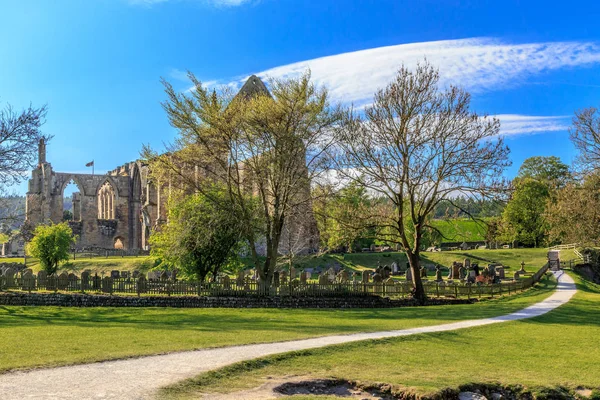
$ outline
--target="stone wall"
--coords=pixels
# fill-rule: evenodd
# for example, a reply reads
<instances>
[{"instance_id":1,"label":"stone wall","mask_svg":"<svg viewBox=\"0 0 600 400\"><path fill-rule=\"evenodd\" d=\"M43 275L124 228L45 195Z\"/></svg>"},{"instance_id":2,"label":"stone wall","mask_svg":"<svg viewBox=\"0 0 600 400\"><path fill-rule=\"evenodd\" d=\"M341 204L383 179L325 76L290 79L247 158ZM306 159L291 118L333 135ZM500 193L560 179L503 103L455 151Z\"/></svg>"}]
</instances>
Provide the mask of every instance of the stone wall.
<instances>
[{"instance_id":1,"label":"stone wall","mask_svg":"<svg viewBox=\"0 0 600 400\"><path fill-rule=\"evenodd\" d=\"M184 296L179 297L149 296L138 297L76 294L62 294L12 293L0 293L0 305L37 306L86 307L166 307L189 308L310 308L314 309L387 308L415 306L415 302L409 299L402 299L394 300L377 296L361 297L292 297L288 296L276 297L260 297L256 296L236 297L206 297ZM430 299L426 305L472 304L477 300L455 299Z\"/></svg>"}]
</instances>

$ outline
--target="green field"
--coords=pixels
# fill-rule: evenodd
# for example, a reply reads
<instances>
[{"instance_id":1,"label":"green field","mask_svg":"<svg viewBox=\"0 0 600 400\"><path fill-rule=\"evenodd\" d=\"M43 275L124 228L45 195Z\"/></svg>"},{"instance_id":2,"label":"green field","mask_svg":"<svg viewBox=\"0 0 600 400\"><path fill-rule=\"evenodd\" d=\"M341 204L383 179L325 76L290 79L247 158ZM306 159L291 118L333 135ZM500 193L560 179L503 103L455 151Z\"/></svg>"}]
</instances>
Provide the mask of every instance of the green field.
<instances>
[{"instance_id":1,"label":"green field","mask_svg":"<svg viewBox=\"0 0 600 400\"><path fill-rule=\"evenodd\" d=\"M386 330L432 325L464 319L481 318L510 313L548 297L555 283L547 279L542 284L519 295L467 305L348 310L244 309L185 309L163 308L75 308L0 306L0 371L46 366L53 366L212 347L289 340L334 334Z\"/></svg>"},{"instance_id":2,"label":"green field","mask_svg":"<svg viewBox=\"0 0 600 400\"><path fill-rule=\"evenodd\" d=\"M600 376L598 368L600 364L600 285L596 285L575 276L579 291L570 302L543 316L532 319L448 332L417 335L407 337L348 344L272 357L228 367L218 371L208 373L166 389L162 393L168 397L185 398L196 396L199 392L232 392L261 385L266 377L307 376L318 378L334 378L365 382L381 382L390 384L397 390L429 395L447 387L456 387L468 383L500 383L504 385L524 385L530 388L563 386L573 390L580 386L600 390Z\"/></svg>"},{"instance_id":3,"label":"green field","mask_svg":"<svg viewBox=\"0 0 600 400\"><path fill-rule=\"evenodd\" d=\"M87 269L91 270L92 274L97 273L100 275L107 274L112 270L128 271L139 270L145 273L154 266L155 257L147 256L141 256L137 257L131 256L126 257L114 257L72 258L67 262L60 266L60 271L74 272L78 274ZM28 257L27 260L27 267L31 268L34 272L38 272L41 267L38 260ZM6 261L24 263L24 258L11 258Z\"/></svg>"},{"instance_id":4,"label":"green field","mask_svg":"<svg viewBox=\"0 0 600 400\"><path fill-rule=\"evenodd\" d=\"M485 235L487 231L487 227L484 221L477 221L470 219L450 219L446 220L438 219L432 221L432 226L439 230L443 236L441 240L443 242L461 242L465 241L470 242L481 241L485 241Z\"/></svg>"}]
</instances>

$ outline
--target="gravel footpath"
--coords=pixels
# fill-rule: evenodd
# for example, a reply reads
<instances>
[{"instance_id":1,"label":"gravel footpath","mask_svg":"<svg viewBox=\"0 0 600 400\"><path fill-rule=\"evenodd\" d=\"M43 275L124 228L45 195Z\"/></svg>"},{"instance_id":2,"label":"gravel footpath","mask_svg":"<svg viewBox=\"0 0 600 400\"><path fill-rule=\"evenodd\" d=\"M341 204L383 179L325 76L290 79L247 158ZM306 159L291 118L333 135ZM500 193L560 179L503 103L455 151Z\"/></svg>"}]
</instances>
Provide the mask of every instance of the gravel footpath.
<instances>
[{"instance_id":1,"label":"gravel footpath","mask_svg":"<svg viewBox=\"0 0 600 400\"><path fill-rule=\"evenodd\" d=\"M568 302L576 291L575 283L568 275L558 272L557 276L559 283L556 292L543 301L512 314L491 318L463 321L433 326L392 331L339 335L284 342L237 346L214 349L191 351L121 360L46 369L39 369L26 372L14 372L0 375L0 399L6 400L13 399L141 399L152 398L157 389L190 377L237 362L275 354L363 340L405 336L424 333L439 332L486 325L535 317L546 313Z\"/></svg>"}]
</instances>

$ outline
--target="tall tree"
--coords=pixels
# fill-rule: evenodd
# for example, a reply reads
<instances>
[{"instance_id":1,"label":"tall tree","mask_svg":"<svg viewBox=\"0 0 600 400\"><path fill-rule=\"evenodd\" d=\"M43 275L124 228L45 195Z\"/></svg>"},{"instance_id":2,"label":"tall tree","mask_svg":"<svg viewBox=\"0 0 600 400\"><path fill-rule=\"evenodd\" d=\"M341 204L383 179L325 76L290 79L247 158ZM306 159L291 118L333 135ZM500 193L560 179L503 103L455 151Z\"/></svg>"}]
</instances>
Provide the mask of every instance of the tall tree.
<instances>
[{"instance_id":1,"label":"tall tree","mask_svg":"<svg viewBox=\"0 0 600 400\"><path fill-rule=\"evenodd\" d=\"M504 168L510 164L508 158L509 151L499 133L500 124L497 119L479 116L470 109L470 94L455 86L442 91L439 87L439 71L426 62L418 65L414 71L402 66L393 81L384 89L376 93L373 105L366 108L364 117L356 113L349 113L338 136L340 151L335 155L338 173L371 191L388 198L394 208L394 214L372 215L380 220L382 241L400 244L407 255L412 272L415 298L422 303L426 298L419 272L419 261L424 229L432 229L428 221L437 204L458 193L468 196L491 196L496 194L502 183L499 178Z\"/></svg>"},{"instance_id":2,"label":"tall tree","mask_svg":"<svg viewBox=\"0 0 600 400\"><path fill-rule=\"evenodd\" d=\"M56 272L61 262L68 261L70 247L76 240L71 229L67 223L62 223L48 226L44 225L40 225L35 228L33 239L27 245L27 252L31 255L39 260L42 267L48 274L52 274Z\"/></svg>"},{"instance_id":3,"label":"tall tree","mask_svg":"<svg viewBox=\"0 0 600 400\"><path fill-rule=\"evenodd\" d=\"M310 183L325 170L327 159L325 151L333 144L333 133L342 118L338 108L330 105L328 91L315 87L308 73L297 79L271 80L269 93L257 77L251 77L247 84L253 90L243 90L236 97L226 92L210 92L192 75L190 75L196 89L188 94L178 92L165 82L168 99L164 106L172 125L180 131L178 141L168 154L161 157L153 155L154 165L169 171L169 179L204 193L204 181L195 174L193 166L202 166L202 176L225 185L229 200L243 225L242 232L249 245L251 255L263 284L269 285L274 274L286 223L303 208L308 212L311 208ZM263 247L266 258L259 257Z\"/></svg>"},{"instance_id":4,"label":"tall tree","mask_svg":"<svg viewBox=\"0 0 600 400\"><path fill-rule=\"evenodd\" d=\"M532 178L548 185L550 189L557 189L565 186L568 182L572 180L572 175L568 166L561 161L559 157L553 156L543 157L545 156L536 156L525 159L518 172L518 178Z\"/></svg>"},{"instance_id":5,"label":"tall tree","mask_svg":"<svg viewBox=\"0 0 600 400\"><path fill-rule=\"evenodd\" d=\"M590 107L582 110L576 111L572 123L572 127L570 131L570 136L572 141L579 153L576 161L577 166L584 171L590 171L600 169L600 113L596 107Z\"/></svg>"},{"instance_id":6,"label":"tall tree","mask_svg":"<svg viewBox=\"0 0 600 400\"><path fill-rule=\"evenodd\" d=\"M503 217L505 232L505 238L514 242L519 242L527 246L537 247L543 244L547 235L548 225L545 219L545 211L547 202L550 198L550 190L547 184L535 179L529 178L524 178L520 179L515 179L515 189L503 212Z\"/></svg>"},{"instance_id":7,"label":"tall tree","mask_svg":"<svg viewBox=\"0 0 600 400\"><path fill-rule=\"evenodd\" d=\"M583 182L571 182L564 188L558 191L555 201L549 202L545 215L549 225L549 233L551 242L574 243L597 243L600 239L600 174L588 174Z\"/></svg>"},{"instance_id":8,"label":"tall tree","mask_svg":"<svg viewBox=\"0 0 600 400\"><path fill-rule=\"evenodd\" d=\"M169 203L168 222L150 236L150 242L153 254L180 270L185 276L204 281L209 272L215 280L220 269L227 263L236 258L236 251L241 238L241 225L239 221L231 211L226 194L222 188L205 189L211 192L211 199L200 193L187 196L173 196Z\"/></svg>"}]
</instances>

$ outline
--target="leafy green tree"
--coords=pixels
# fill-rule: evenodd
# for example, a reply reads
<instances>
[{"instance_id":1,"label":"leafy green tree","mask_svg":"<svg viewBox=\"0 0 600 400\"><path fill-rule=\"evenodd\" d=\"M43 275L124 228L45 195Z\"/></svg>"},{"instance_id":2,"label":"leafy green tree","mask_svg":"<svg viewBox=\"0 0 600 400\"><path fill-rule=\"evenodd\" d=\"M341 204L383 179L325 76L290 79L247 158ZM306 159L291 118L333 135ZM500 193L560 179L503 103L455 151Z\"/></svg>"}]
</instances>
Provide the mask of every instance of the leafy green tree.
<instances>
[{"instance_id":1,"label":"leafy green tree","mask_svg":"<svg viewBox=\"0 0 600 400\"><path fill-rule=\"evenodd\" d=\"M220 269L225 265L234 261L237 256L236 252L241 239L241 223L232 212L224 190L214 188L205 190L208 195L198 193L193 195L183 196L179 199L172 199L169 205L168 222L150 236L150 242L153 254L162 259L164 263L175 267L188 277L204 281L209 273L215 279Z\"/></svg>"},{"instance_id":2,"label":"leafy green tree","mask_svg":"<svg viewBox=\"0 0 600 400\"><path fill-rule=\"evenodd\" d=\"M68 260L70 247L76 242L76 237L74 237L71 229L67 223L62 223L53 225L41 225L35 228L33 239L27 245L27 252L32 256L38 259L43 269L50 274L55 273L58 269L60 263Z\"/></svg>"},{"instance_id":3,"label":"leafy green tree","mask_svg":"<svg viewBox=\"0 0 600 400\"><path fill-rule=\"evenodd\" d=\"M550 197L549 189L548 185L538 180L531 178L515 179L516 188L503 213L503 221L505 225L505 239L515 242L521 243L527 246L537 247L543 244L547 235L548 227L545 217L545 210L547 202Z\"/></svg>"},{"instance_id":4,"label":"leafy green tree","mask_svg":"<svg viewBox=\"0 0 600 400\"><path fill-rule=\"evenodd\" d=\"M279 79L270 81L270 94L258 77L251 77L236 97L226 92L208 91L193 75L189 75L196 88L193 92L181 93L165 82L168 99L163 105L172 126L179 130L179 137L166 155L158 156L145 148L146 157L152 160L152 170L165 170L164 181L196 191L204 192L206 180L225 185L232 211L243 224L241 231L245 238L262 285L269 286L272 282L285 233L285 227L292 215L308 215L311 205L310 184L325 173L328 161L326 150L335 144L331 133L339 126L342 116L338 107L330 105L328 92L314 85L308 73L296 79ZM184 166L200 166L204 179L200 179L193 169Z\"/></svg>"},{"instance_id":5,"label":"leafy green tree","mask_svg":"<svg viewBox=\"0 0 600 400\"><path fill-rule=\"evenodd\" d=\"M518 178L531 178L547 184L552 189L556 189L565 186L568 182L572 180L572 175L568 166L561 161L559 157L553 156L546 157L540 156L534 156L526 159L521 166L518 173Z\"/></svg>"},{"instance_id":6,"label":"leafy green tree","mask_svg":"<svg viewBox=\"0 0 600 400\"><path fill-rule=\"evenodd\" d=\"M366 218L369 215L368 210L371 206L372 202L367 193L366 189L353 182L337 192L332 198L328 205L326 212L329 219L329 224L322 227L325 232L324 238L326 246L331 250L342 249L348 252L352 252L366 244L365 242L373 242L373 232L368 232L373 230Z\"/></svg>"},{"instance_id":7,"label":"leafy green tree","mask_svg":"<svg viewBox=\"0 0 600 400\"><path fill-rule=\"evenodd\" d=\"M556 193L556 198L547 205L546 218L550 226L550 238L551 242L574 243L592 243L597 244L600 239L600 174L588 174L582 182L570 183Z\"/></svg>"}]
</instances>

